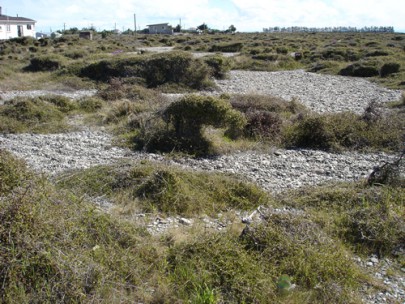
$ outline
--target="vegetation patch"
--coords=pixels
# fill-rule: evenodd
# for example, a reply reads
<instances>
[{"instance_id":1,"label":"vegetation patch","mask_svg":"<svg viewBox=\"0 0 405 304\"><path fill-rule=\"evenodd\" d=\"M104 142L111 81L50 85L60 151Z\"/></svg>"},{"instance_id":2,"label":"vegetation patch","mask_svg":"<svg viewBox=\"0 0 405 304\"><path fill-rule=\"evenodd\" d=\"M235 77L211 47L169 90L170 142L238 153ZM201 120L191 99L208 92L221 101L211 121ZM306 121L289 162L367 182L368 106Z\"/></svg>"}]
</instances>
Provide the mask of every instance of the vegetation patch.
<instances>
[{"instance_id":1,"label":"vegetation patch","mask_svg":"<svg viewBox=\"0 0 405 304\"><path fill-rule=\"evenodd\" d=\"M383 149L393 151L399 151L403 148L402 139L403 133L401 132L403 123L401 117L394 113L387 116L381 116L372 114L367 112L361 116L351 113L323 114L325 115L316 114L308 115L301 118L296 121L291 125L286 127L283 132L284 140L284 144L288 147L315 148L313 149L329 150L354 149L359 150L370 149L379 150ZM374 111L370 108L368 111Z\"/></svg>"},{"instance_id":2,"label":"vegetation patch","mask_svg":"<svg viewBox=\"0 0 405 304\"><path fill-rule=\"evenodd\" d=\"M312 214L325 229L350 244L355 251L365 254L372 254L377 253L381 256L395 256L395 249L398 249L405 240L405 222L401 215L404 211L404 204L403 204L405 192L403 187L366 187L363 185L358 184L356 185L345 185L333 187L320 187L316 189L312 188L307 190L299 191L283 198L283 202L291 206L305 210L308 213Z\"/></svg>"},{"instance_id":3,"label":"vegetation patch","mask_svg":"<svg viewBox=\"0 0 405 304\"><path fill-rule=\"evenodd\" d=\"M19 133L23 132L44 133L49 133L65 131L68 127L64 121L64 115L74 109L75 105L66 98L57 96L44 96L46 97L26 98L22 97L14 98L13 100L5 102L5 104L0 106L0 117L2 117L0 124L0 131L4 133Z\"/></svg>"},{"instance_id":4,"label":"vegetation patch","mask_svg":"<svg viewBox=\"0 0 405 304\"><path fill-rule=\"evenodd\" d=\"M142 132L136 139L138 147L153 152L157 151L164 152L178 151L200 156L211 154L215 153L210 142L205 137L203 132L205 126L212 126L215 128L226 128L225 134L231 138L236 138L241 135L244 126L246 122L244 117L238 112L234 110L226 100L207 96L188 95L177 101L172 103L162 112L159 120L156 120L154 125L150 125L148 129L141 130Z\"/></svg>"},{"instance_id":5,"label":"vegetation patch","mask_svg":"<svg viewBox=\"0 0 405 304\"><path fill-rule=\"evenodd\" d=\"M32 174L28 171L24 162L14 157L8 152L4 150L0 149L0 197L7 195L15 189L21 186L32 178Z\"/></svg>"},{"instance_id":6,"label":"vegetation patch","mask_svg":"<svg viewBox=\"0 0 405 304\"><path fill-rule=\"evenodd\" d=\"M144 212L162 212L166 214L179 214L189 216L199 214L209 214L214 215L232 208L240 210L249 210L269 201L269 196L253 185L222 174L196 173L163 166L154 166L150 164L138 164L136 165L126 165L114 167L104 166L98 167L61 178L59 186L66 188L73 189L75 193L80 193L95 196L106 194L117 201L121 192L126 192L130 199L125 203L129 209L134 210L138 209Z\"/></svg>"},{"instance_id":7,"label":"vegetation patch","mask_svg":"<svg viewBox=\"0 0 405 304\"><path fill-rule=\"evenodd\" d=\"M42 71L54 71L60 69L66 65L66 61L63 57L56 55L51 55L47 56L43 56L35 57L30 60L30 63L26 68L27 71L37 72Z\"/></svg>"}]
</instances>

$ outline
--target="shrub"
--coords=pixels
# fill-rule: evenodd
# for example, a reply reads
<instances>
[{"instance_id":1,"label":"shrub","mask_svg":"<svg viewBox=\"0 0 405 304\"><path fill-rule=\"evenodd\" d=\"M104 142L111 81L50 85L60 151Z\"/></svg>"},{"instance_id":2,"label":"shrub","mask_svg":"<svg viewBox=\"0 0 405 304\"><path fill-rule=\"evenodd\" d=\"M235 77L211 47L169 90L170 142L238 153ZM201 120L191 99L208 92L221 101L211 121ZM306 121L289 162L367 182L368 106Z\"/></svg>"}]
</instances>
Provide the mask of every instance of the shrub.
<instances>
[{"instance_id":1,"label":"shrub","mask_svg":"<svg viewBox=\"0 0 405 304\"><path fill-rule=\"evenodd\" d=\"M44 96L41 96L37 99L47 102L56 106L60 111L64 113L68 113L76 109L77 109L77 103L73 101L69 98L64 96L56 95L48 95Z\"/></svg>"},{"instance_id":2,"label":"shrub","mask_svg":"<svg viewBox=\"0 0 405 304\"><path fill-rule=\"evenodd\" d=\"M229 58L219 55L213 55L215 56L210 56L204 57L204 61L213 71L212 73L215 78L219 79L223 79L226 77L226 73L230 71L232 66L231 60Z\"/></svg>"},{"instance_id":3,"label":"shrub","mask_svg":"<svg viewBox=\"0 0 405 304\"><path fill-rule=\"evenodd\" d=\"M277 97L271 96L262 95L254 94L235 94L230 97L230 102L232 107L244 113L252 112L257 111L267 111L281 113L281 112L289 112L292 108L298 106L296 105L293 106L294 102L293 101L289 102Z\"/></svg>"},{"instance_id":4,"label":"shrub","mask_svg":"<svg viewBox=\"0 0 405 304\"><path fill-rule=\"evenodd\" d=\"M142 112L146 110L144 105L134 102L127 100L123 100L121 101L117 101L111 104L111 106L104 119L105 124L106 123L116 123L120 121L121 119L126 118L133 114L137 114Z\"/></svg>"},{"instance_id":5,"label":"shrub","mask_svg":"<svg viewBox=\"0 0 405 304\"><path fill-rule=\"evenodd\" d=\"M96 97L84 97L78 100L79 108L84 111L86 112L90 112L91 113L96 111L102 108L104 103L103 102L102 100Z\"/></svg>"},{"instance_id":6,"label":"shrub","mask_svg":"<svg viewBox=\"0 0 405 304\"><path fill-rule=\"evenodd\" d=\"M87 52L82 50L70 50L72 51L67 51L63 53L64 56L71 59L79 59L85 57L87 54Z\"/></svg>"},{"instance_id":7,"label":"shrub","mask_svg":"<svg viewBox=\"0 0 405 304\"><path fill-rule=\"evenodd\" d=\"M27 169L25 163L22 161L17 159L8 152L0 149L0 197L8 194L16 188L22 185L27 180L32 177L32 176Z\"/></svg>"},{"instance_id":8,"label":"shrub","mask_svg":"<svg viewBox=\"0 0 405 304\"><path fill-rule=\"evenodd\" d=\"M61 130L65 130L66 127L63 121L64 115L58 108L58 107L39 98L16 98L7 102L4 106L0 107L0 116L8 122L3 125L0 122L0 128L1 132L12 132L10 133L27 131L36 132L60 132Z\"/></svg>"},{"instance_id":9,"label":"shrub","mask_svg":"<svg viewBox=\"0 0 405 304\"><path fill-rule=\"evenodd\" d=\"M382 65L379 71L379 73L381 77L385 77L391 74L393 74L399 72L400 68L400 64L399 63L391 62L390 63L386 63Z\"/></svg>"},{"instance_id":10,"label":"shrub","mask_svg":"<svg viewBox=\"0 0 405 304\"><path fill-rule=\"evenodd\" d=\"M30 60L30 64L26 67L26 70L35 72L44 71L52 71L60 69L66 65L66 61L63 57L56 55L51 55L47 56L45 55L43 56L35 57Z\"/></svg>"},{"instance_id":11,"label":"shrub","mask_svg":"<svg viewBox=\"0 0 405 304\"><path fill-rule=\"evenodd\" d=\"M252 56L252 59L258 60L271 61L276 61L279 57L279 55L278 54L274 54L262 53L263 54L259 54Z\"/></svg>"},{"instance_id":12,"label":"shrub","mask_svg":"<svg viewBox=\"0 0 405 304\"><path fill-rule=\"evenodd\" d=\"M173 83L182 84L190 88L197 89L203 88L210 85L208 79L210 75L210 68L200 60L193 58L190 53L177 51L163 54L156 54L145 56L139 56L122 59L115 59L104 60L88 65L80 70L79 76L102 81L108 81L114 78L143 78L147 87L156 87L168 83Z\"/></svg>"},{"instance_id":13,"label":"shrub","mask_svg":"<svg viewBox=\"0 0 405 304\"><path fill-rule=\"evenodd\" d=\"M243 44L239 42L234 42L236 43L231 43L215 44L210 47L209 52L240 52L242 49L243 48Z\"/></svg>"},{"instance_id":14,"label":"shrub","mask_svg":"<svg viewBox=\"0 0 405 304\"><path fill-rule=\"evenodd\" d=\"M106 195L118 204L123 193L128 193L131 201L126 203L145 212L162 212L166 214L193 216L200 214L215 215L219 212L224 212L232 208L240 210L249 210L267 202L271 199L266 193L253 184L241 181L237 178L218 173L199 172L163 165L143 162L139 163L123 163L115 165L94 167L84 171L66 174L65 178L61 179L58 186L71 189L72 192L94 196Z\"/></svg>"},{"instance_id":15,"label":"shrub","mask_svg":"<svg viewBox=\"0 0 405 304\"><path fill-rule=\"evenodd\" d=\"M184 84L191 88L198 89L205 87L207 83L210 72L207 66L201 61L197 59L194 59L190 53L182 52L171 52L171 53L152 55L145 63L142 75L145 79L148 86L151 87L155 87L167 83L179 83Z\"/></svg>"},{"instance_id":16,"label":"shrub","mask_svg":"<svg viewBox=\"0 0 405 304\"><path fill-rule=\"evenodd\" d=\"M207 96L189 95L171 104L163 111L162 116L163 120L166 124L165 128L157 128L156 131L149 135L150 137L143 141L147 143L145 149L155 151L180 151L197 155L204 155L212 153L211 148L211 144L205 138L203 134L203 127L208 125L218 128L228 128L226 134L233 138L240 136L246 121L242 114L232 109L229 103L224 100Z\"/></svg>"},{"instance_id":17,"label":"shrub","mask_svg":"<svg viewBox=\"0 0 405 304\"><path fill-rule=\"evenodd\" d=\"M319 116L307 116L299 121L296 125L293 126L291 132L286 134L286 138L287 146L292 147L314 148L315 149L330 150L334 145L334 135L330 129L329 129L325 119Z\"/></svg>"},{"instance_id":18,"label":"shrub","mask_svg":"<svg viewBox=\"0 0 405 304\"><path fill-rule=\"evenodd\" d=\"M288 147L292 147L311 148L327 150L340 150L344 148L355 149L364 149L368 148L381 150L400 151L402 144L402 135L401 131L404 125L403 119L397 115L379 116L367 111L362 116L352 113L340 113L323 115L315 114L302 117L295 121L292 125L288 126L283 130L284 144Z\"/></svg>"},{"instance_id":19,"label":"shrub","mask_svg":"<svg viewBox=\"0 0 405 304\"><path fill-rule=\"evenodd\" d=\"M377 51L370 52L366 54L365 53L365 57L373 57L384 56L388 56L389 54L388 52L379 50L375 50Z\"/></svg>"},{"instance_id":20,"label":"shrub","mask_svg":"<svg viewBox=\"0 0 405 304\"><path fill-rule=\"evenodd\" d=\"M338 74L344 76L365 77L371 77L379 75L379 73L378 69L372 66L366 66L359 63L355 63L350 65L345 68L341 69Z\"/></svg>"},{"instance_id":21,"label":"shrub","mask_svg":"<svg viewBox=\"0 0 405 304\"><path fill-rule=\"evenodd\" d=\"M249 112L246 114L247 122L245 129L245 136L252 137L256 139L271 139L277 137L281 131L282 121L280 117L277 113L266 111L257 111L253 112Z\"/></svg>"}]
</instances>

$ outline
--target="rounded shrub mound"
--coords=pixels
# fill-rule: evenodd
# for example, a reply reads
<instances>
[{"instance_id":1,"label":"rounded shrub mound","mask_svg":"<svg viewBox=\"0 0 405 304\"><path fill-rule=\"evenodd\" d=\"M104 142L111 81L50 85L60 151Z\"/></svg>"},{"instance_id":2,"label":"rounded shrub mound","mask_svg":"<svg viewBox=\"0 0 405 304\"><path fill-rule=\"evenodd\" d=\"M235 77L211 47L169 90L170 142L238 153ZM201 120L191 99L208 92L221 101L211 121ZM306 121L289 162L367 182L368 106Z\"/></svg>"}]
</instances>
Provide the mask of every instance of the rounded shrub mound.
<instances>
[{"instance_id":1,"label":"rounded shrub mound","mask_svg":"<svg viewBox=\"0 0 405 304\"><path fill-rule=\"evenodd\" d=\"M30 173L28 171L24 162L19 160L14 157L8 152L4 150L0 150L0 196L6 195L9 193L15 188L19 187L24 181L30 177Z\"/></svg>"},{"instance_id":2,"label":"rounded shrub mound","mask_svg":"<svg viewBox=\"0 0 405 304\"><path fill-rule=\"evenodd\" d=\"M379 71L379 73L381 77L385 77L392 74L399 72L400 68L400 64L399 63L391 62L389 63L387 63L383 64Z\"/></svg>"},{"instance_id":3,"label":"rounded shrub mound","mask_svg":"<svg viewBox=\"0 0 405 304\"><path fill-rule=\"evenodd\" d=\"M208 96L188 95L178 101L171 104L162 112L162 119L166 126L157 130L150 135L150 138L145 139L146 145L146 149L150 151L160 151L164 152L173 151L178 151L201 156L213 153L211 144L204 136L203 132L204 126L212 126L215 128L227 128L226 135L232 138L236 138L242 134L246 121L243 114L233 109L229 103L225 100Z\"/></svg>"},{"instance_id":4,"label":"rounded shrub mound","mask_svg":"<svg viewBox=\"0 0 405 304\"><path fill-rule=\"evenodd\" d=\"M344 76L365 77L372 77L377 76L379 75L379 71L376 67L363 65L359 63L355 63L344 68L339 71L339 75Z\"/></svg>"},{"instance_id":5,"label":"rounded shrub mound","mask_svg":"<svg viewBox=\"0 0 405 304\"><path fill-rule=\"evenodd\" d=\"M64 99L55 99L51 96L46 97L28 98L16 98L10 101L7 101L0 109L0 131L6 133L26 132L27 131L41 133L58 132L64 130L65 127L63 119L65 115L63 112L63 104ZM61 108L51 102L53 101L57 103L61 101L63 102L58 104Z\"/></svg>"},{"instance_id":6,"label":"rounded shrub mound","mask_svg":"<svg viewBox=\"0 0 405 304\"><path fill-rule=\"evenodd\" d=\"M220 79L224 79L226 75L226 73L230 71L232 66L231 61L230 59L220 55L216 55L212 56L208 56L204 58L204 62L212 69L212 73L215 78Z\"/></svg>"},{"instance_id":7,"label":"rounded shrub mound","mask_svg":"<svg viewBox=\"0 0 405 304\"><path fill-rule=\"evenodd\" d=\"M40 71L54 71L59 69L65 66L66 64L66 59L60 56L56 55L51 55L47 56L43 56L35 57L30 60L30 63L26 68L27 71L39 72Z\"/></svg>"},{"instance_id":8,"label":"rounded shrub mound","mask_svg":"<svg viewBox=\"0 0 405 304\"><path fill-rule=\"evenodd\" d=\"M204 87L207 85L210 74L210 70L207 65L198 59L194 59L190 53L177 51L169 53L153 55L144 63L144 68L142 74L146 81L146 84L150 87L156 87L168 83L173 83L182 84L195 89L199 89Z\"/></svg>"}]
</instances>

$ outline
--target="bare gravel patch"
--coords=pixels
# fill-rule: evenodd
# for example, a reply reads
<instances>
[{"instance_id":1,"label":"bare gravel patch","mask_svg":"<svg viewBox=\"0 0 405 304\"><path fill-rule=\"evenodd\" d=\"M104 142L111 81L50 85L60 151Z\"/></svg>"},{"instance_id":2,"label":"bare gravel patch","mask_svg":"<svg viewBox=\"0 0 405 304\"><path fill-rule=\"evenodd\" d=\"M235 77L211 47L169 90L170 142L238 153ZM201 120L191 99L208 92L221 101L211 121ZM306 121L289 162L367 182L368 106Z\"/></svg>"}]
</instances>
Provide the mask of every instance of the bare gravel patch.
<instances>
[{"instance_id":1,"label":"bare gravel patch","mask_svg":"<svg viewBox=\"0 0 405 304\"><path fill-rule=\"evenodd\" d=\"M259 94L276 96L288 100L296 98L314 111L321 113L351 111L359 114L363 112L365 107L371 102L384 103L392 101L398 101L402 93L398 90L390 90L379 86L363 78L346 77L311 73L300 70L292 71L263 72L255 71L230 71L228 79L215 81L220 91L228 93L247 94Z\"/></svg>"}]
</instances>

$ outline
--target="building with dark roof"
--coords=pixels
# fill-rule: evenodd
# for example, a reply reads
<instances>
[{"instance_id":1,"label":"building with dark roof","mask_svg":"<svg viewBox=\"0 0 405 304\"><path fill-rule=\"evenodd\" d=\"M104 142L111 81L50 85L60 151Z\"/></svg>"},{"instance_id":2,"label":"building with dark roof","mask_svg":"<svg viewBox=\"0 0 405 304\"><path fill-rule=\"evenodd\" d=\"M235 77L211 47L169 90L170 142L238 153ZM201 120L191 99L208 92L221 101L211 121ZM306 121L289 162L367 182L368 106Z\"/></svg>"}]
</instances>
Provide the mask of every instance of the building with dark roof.
<instances>
[{"instance_id":1,"label":"building with dark roof","mask_svg":"<svg viewBox=\"0 0 405 304\"><path fill-rule=\"evenodd\" d=\"M28 18L22 17L15 17L4 15L2 13L2 9L0 6L0 40L8 39L13 38L30 36L35 38L36 36L35 25L36 21Z\"/></svg>"},{"instance_id":2,"label":"building with dark roof","mask_svg":"<svg viewBox=\"0 0 405 304\"><path fill-rule=\"evenodd\" d=\"M158 23L160 24L155 24L147 25L149 32L149 34L173 34L173 28L167 23Z\"/></svg>"}]
</instances>

